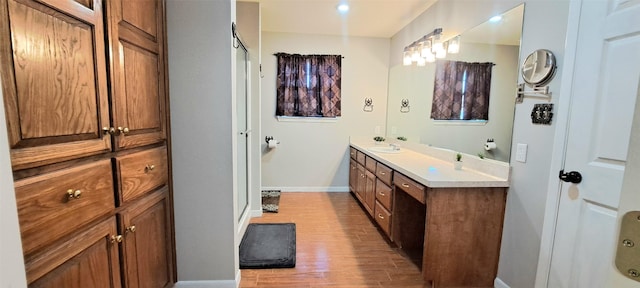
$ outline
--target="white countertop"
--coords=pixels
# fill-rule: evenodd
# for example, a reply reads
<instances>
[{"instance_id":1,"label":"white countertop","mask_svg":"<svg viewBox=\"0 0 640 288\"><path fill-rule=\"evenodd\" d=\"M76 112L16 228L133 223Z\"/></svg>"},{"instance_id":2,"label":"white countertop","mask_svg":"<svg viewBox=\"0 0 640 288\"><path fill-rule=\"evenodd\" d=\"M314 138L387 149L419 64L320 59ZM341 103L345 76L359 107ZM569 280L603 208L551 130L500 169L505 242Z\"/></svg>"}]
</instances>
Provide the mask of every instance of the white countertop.
<instances>
[{"instance_id":1,"label":"white countertop","mask_svg":"<svg viewBox=\"0 0 640 288\"><path fill-rule=\"evenodd\" d=\"M509 187L509 183L508 179L488 174L478 170L463 166L462 170L455 170L453 166L453 161L447 161L422 153L414 151L405 147L401 147L400 153L395 154L374 152L367 149L376 145L373 141L361 141L352 139L349 144L379 162L408 177L428 187L437 188L472 187Z\"/></svg>"}]
</instances>

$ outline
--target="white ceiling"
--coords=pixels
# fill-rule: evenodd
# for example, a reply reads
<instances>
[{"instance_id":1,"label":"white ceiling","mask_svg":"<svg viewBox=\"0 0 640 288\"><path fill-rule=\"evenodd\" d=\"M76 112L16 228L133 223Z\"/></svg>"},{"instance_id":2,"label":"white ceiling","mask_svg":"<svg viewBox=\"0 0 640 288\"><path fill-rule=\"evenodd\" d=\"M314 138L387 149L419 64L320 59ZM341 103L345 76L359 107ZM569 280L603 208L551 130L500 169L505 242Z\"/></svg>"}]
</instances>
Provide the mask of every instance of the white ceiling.
<instances>
[{"instance_id":1,"label":"white ceiling","mask_svg":"<svg viewBox=\"0 0 640 288\"><path fill-rule=\"evenodd\" d=\"M463 33L461 37L461 42L494 44L505 45L520 45L524 9L524 5L521 5L502 14L502 20L495 22L487 21Z\"/></svg>"},{"instance_id":2,"label":"white ceiling","mask_svg":"<svg viewBox=\"0 0 640 288\"><path fill-rule=\"evenodd\" d=\"M437 0L248 0L252 2L260 2L262 15L262 31L292 33L373 37L389 38L408 24L433 4ZM349 12L343 15L338 12L336 8L341 1L347 2L350 7Z\"/></svg>"}]
</instances>

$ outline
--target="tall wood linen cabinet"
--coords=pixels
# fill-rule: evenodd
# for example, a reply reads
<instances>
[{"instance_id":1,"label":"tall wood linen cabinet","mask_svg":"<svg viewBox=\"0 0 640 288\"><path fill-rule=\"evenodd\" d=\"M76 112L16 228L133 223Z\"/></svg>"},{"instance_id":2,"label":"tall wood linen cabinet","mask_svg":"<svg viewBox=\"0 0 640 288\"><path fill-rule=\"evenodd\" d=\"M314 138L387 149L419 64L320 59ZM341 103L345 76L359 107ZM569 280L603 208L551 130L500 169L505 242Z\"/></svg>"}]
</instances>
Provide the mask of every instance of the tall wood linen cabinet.
<instances>
[{"instance_id":1,"label":"tall wood linen cabinet","mask_svg":"<svg viewBox=\"0 0 640 288\"><path fill-rule=\"evenodd\" d=\"M175 277L170 153L165 28L165 3L161 0L0 0L0 70L15 182L16 197L28 284L32 287L165 287L173 285Z\"/></svg>"}]
</instances>

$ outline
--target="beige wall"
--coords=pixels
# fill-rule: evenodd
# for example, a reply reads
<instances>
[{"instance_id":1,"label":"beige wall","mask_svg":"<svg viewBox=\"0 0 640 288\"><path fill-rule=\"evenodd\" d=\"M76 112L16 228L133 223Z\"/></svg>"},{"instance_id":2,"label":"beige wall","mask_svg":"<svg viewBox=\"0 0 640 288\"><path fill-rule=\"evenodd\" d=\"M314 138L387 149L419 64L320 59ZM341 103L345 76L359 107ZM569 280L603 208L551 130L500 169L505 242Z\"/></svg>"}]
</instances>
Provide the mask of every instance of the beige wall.
<instances>
[{"instance_id":1,"label":"beige wall","mask_svg":"<svg viewBox=\"0 0 640 288\"><path fill-rule=\"evenodd\" d=\"M238 270L236 238L237 220L235 216L234 157L234 84L235 52L232 47L231 24L235 19L235 1L181 1L173 0L167 2L167 30L170 84L172 148L176 245L178 281L234 281Z\"/></svg>"},{"instance_id":2,"label":"beige wall","mask_svg":"<svg viewBox=\"0 0 640 288\"><path fill-rule=\"evenodd\" d=\"M376 126L380 128L380 135L384 135L386 110L389 46L389 39L293 34L262 32L262 60L264 77L262 81L262 136L275 136L281 143L277 149L268 150L262 141L262 185L266 188L274 188L292 191L348 191L348 148L350 136L374 137ZM326 123L291 122L280 122L275 118L276 96L276 57L272 55L277 52L308 54L340 54L345 57L342 61L342 116L334 122ZM364 98L373 98L374 112L363 112Z\"/></svg>"}]
</instances>

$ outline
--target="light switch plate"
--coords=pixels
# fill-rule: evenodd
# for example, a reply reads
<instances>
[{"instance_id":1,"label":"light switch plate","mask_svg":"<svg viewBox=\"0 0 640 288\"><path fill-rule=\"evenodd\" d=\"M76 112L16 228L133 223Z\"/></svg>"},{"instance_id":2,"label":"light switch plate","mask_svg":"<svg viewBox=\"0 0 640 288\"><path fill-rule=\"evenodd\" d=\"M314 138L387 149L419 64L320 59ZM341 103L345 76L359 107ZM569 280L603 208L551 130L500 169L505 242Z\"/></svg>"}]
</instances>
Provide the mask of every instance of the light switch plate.
<instances>
[{"instance_id":1,"label":"light switch plate","mask_svg":"<svg viewBox=\"0 0 640 288\"><path fill-rule=\"evenodd\" d=\"M527 151L528 145L526 144L519 143L517 144L516 157L516 161L524 163L526 162L527 155Z\"/></svg>"}]
</instances>

